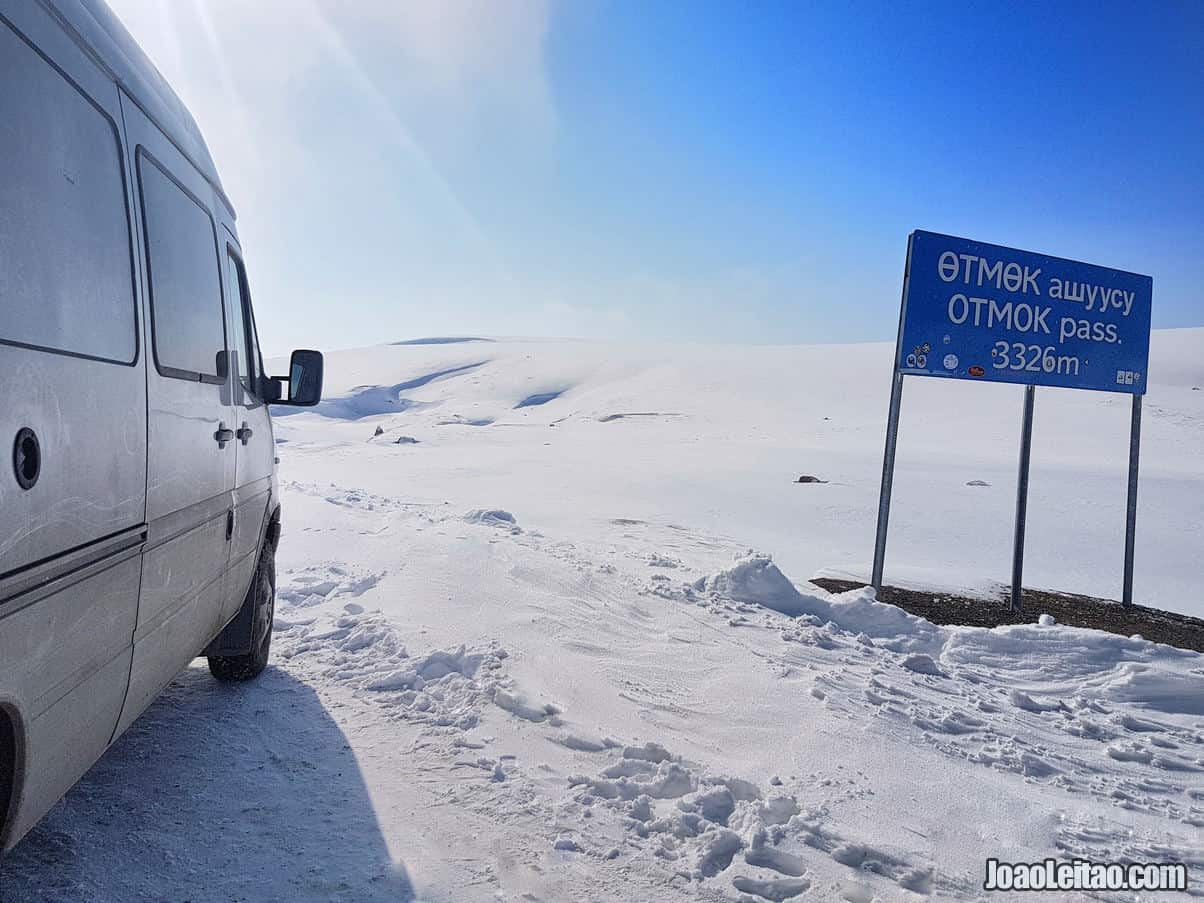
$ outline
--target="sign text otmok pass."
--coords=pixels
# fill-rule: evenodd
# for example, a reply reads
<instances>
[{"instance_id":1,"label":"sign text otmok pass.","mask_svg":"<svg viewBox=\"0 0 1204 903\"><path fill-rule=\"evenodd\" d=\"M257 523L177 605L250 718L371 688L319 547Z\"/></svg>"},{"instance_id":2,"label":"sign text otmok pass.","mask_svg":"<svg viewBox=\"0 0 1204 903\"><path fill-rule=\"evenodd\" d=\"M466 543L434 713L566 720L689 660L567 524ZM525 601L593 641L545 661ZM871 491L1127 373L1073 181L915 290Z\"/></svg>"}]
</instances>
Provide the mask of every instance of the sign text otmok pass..
<instances>
[{"instance_id":1,"label":"sign text otmok pass.","mask_svg":"<svg viewBox=\"0 0 1204 903\"><path fill-rule=\"evenodd\" d=\"M1152 278L1118 270L917 230L910 237L906 283L901 316L897 369L903 374L1088 389L1142 394L1146 392L1152 294Z\"/></svg>"}]
</instances>

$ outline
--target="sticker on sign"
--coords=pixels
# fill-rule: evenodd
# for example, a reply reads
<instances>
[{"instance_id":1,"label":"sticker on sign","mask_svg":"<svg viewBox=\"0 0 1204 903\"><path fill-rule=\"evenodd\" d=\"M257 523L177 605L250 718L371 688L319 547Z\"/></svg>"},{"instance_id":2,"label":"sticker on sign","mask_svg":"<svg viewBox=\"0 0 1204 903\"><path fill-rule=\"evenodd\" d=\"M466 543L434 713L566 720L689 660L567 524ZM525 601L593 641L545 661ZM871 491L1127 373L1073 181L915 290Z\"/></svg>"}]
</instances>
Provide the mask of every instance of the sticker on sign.
<instances>
[{"instance_id":1,"label":"sticker on sign","mask_svg":"<svg viewBox=\"0 0 1204 903\"><path fill-rule=\"evenodd\" d=\"M1152 297L1152 277L919 230L910 236L898 342L897 369L906 374L1145 394Z\"/></svg>"}]
</instances>

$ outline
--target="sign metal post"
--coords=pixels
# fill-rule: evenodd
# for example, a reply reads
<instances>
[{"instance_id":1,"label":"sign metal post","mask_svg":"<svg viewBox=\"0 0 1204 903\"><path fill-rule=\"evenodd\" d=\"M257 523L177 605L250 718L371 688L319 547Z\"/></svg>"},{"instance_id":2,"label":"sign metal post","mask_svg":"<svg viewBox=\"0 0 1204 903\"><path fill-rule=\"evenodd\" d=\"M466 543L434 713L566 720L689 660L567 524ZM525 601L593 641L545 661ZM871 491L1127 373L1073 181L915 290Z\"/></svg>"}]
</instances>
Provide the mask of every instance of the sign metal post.
<instances>
[{"instance_id":1,"label":"sign metal post","mask_svg":"<svg viewBox=\"0 0 1204 903\"><path fill-rule=\"evenodd\" d=\"M1134 395L1132 401L1128 475L1124 561L1122 602L1123 606L1132 606L1132 599L1135 543L1135 531L1137 507L1138 475L1142 406L1142 395Z\"/></svg>"},{"instance_id":2,"label":"sign metal post","mask_svg":"<svg viewBox=\"0 0 1204 903\"><path fill-rule=\"evenodd\" d=\"M1010 601L1012 611L1020 611L1021 603L1025 534L1033 419L1035 398L1035 386L1030 385L1025 387L1018 475L1013 551L1012 578Z\"/></svg>"},{"instance_id":3,"label":"sign metal post","mask_svg":"<svg viewBox=\"0 0 1204 903\"><path fill-rule=\"evenodd\" d=\"M881 591L885 558L885 552L898 432L903 382L903 375L896 371L893 378L885 444L883 469L881 483L871 584L876 591Z\"/></svg>"},{"instance_id":4,"label":"sign metal post","mask_svg":"<svg viewBox=\"0 0 1204 903\"><path fill-rule=\"evenodd\" d=\"M1025 385L1014 537L1011 606L1020 608L1035 389L1039 385L1131 394L1132 402L1122 603L1131 606L1142 401L1147 386L1152 290L1152 277L920 230L909 236L881 481L871 582L878 591L882 586L904 376L913 375Z\"/></svg>"}]
</instances>

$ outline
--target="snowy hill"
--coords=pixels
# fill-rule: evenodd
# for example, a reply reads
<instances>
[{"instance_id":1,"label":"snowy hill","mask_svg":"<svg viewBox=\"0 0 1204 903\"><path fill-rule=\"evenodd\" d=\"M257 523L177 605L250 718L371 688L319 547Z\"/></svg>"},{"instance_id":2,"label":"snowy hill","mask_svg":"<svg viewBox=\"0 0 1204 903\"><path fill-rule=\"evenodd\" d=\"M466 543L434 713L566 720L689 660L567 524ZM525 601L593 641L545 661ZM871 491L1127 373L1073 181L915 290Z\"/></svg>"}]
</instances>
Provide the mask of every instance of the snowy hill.
<instances>
[{"instance_id":1,"label":"snowy hill","mask_svg":"<svg viewBox=\"0 0 1204 903\"><path fill-rule=\"evenodd\" d=\"M259 684L228 690L192 668L6 862L0 877L19 899L183 899L180 875L203 875L213 899L348 900L962 900L981 896L985 858L1185 861L1196 883L1204 870L1204 656L1134 639L1046 623L995 629L937 627L857 592L831 596L806 581L821 570L864 576L871 551L892 349L883 345L745 348L471 339L375 346L327 356L327 401L276 421L285 505L273 667ZM1008 575L1021 389L917 379L907 383L887 574L890 581L988 590ZM1028 550L1028 584L1115 597L1119 591L1129 403L1121 396L1038 390ZM1142 602L1202 615L1200 552L1204 530L1204 329L1156 333L1143 453L1136 596ZM198 846L194 818L215 811L223 820ZM51 881L38 864L65 848L67 864ZM1119 893L1059 899L1135 899ZM114 810L130 832L113 837Z\"/></svg>"},{"instance_id":2,"label":"snowy hill","mask_svg":"<svg viewBox=\"0 0 1204 903\"><path fill-rule=\"evenodd\" d=\"M615 517L648 521L651 530L670 522L769 552L796 581L823 570L867 577L872 548L892 350L886 345L785 347L613 346L576 342L492 342L479 340L437 345L389 345L330 354L326 400L316 411L279 420L285 476L319 479L307 456L345 442L356 449L358 489L390 495L436 484L453 505L506 507L551 534L609 542ZM906 384L887 567L889 581L939 587L984 589L1008 581L1022 389L1018 387L916 379ZM1041 388L1037 395L1025 584L1118 599L1121 578L1129 414L1128 396ZM1156 331L1144 422L1135 597L1146 604L1203 615L1198 557L1204 530L1204 390L1204 329ZM381 448L401 435L419 440L405 449ZM788 485L802 474L816 475L827 485ZM689 562L704 569L714 562L705 555ZM361 448L379 425L386 434Z\"/></svg>"}]
</instances>

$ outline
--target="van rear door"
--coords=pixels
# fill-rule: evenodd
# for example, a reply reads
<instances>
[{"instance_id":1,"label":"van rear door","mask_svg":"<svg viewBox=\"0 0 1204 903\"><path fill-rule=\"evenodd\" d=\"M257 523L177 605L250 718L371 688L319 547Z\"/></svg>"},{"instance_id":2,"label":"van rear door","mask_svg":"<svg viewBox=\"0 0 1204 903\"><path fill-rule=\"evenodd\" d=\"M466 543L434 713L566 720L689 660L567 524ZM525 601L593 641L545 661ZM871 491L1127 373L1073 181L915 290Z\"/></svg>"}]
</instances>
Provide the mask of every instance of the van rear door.
<instances>
[{"instance_id":1,"label":"van rear door","mask_svg":"<svg viewBox=\"0 0 1204 903\"><path fill-rule=\"evenodd\" d=\"M129 692L119 728L127 726L161 689L213 637L222 605L228 559L236 439L228 376L220 255L213 188L128 96L121 94L127 141L132 151L138 199L137 212L145 288L144 299L149 331L147 373L148 434L147 515L148 532Z\"/></svg>"}]
</instances>

